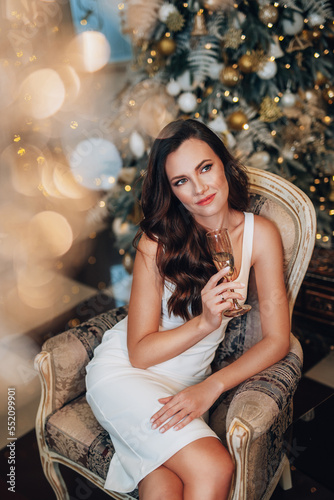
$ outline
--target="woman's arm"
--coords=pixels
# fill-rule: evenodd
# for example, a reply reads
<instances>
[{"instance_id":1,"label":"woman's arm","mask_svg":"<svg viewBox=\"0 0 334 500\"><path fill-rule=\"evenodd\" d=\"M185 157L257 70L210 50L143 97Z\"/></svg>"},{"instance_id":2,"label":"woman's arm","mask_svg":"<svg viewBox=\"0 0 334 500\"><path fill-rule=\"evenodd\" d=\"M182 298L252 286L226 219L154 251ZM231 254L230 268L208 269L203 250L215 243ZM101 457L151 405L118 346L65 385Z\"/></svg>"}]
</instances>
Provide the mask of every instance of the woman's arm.
<instances>
[{"instance_id":1,"label":"woman's arm","mask_svg":"<svg viewBox=\"0 0 334 500\"><path fill-rule=\"evenodd\" d=\"M162 433L172 427L182 428L195 418L203 414L222 393L238 385L246 379L270 366L284 357L289 352L290 324L289 310L283 274L283 251L279 232L273 224L264 218L256 217L255 222L252 264L254 268L257 287L263 337L260 341L243 354L239 359L208 377L204 382L190 387L171 397L160 400L164 407L151 418L154 428L159 426ZM174 417L166 424L166 420L174 415Z\"/></svg>"},{"instance_id":2,"label":"woman's arm","mask_svg":"<svg viewBox=\"0 0 334 500\"><path fill-rule=\"evenodd\" d=\"M253 264L256 282L263 338L246 352L237 360L230 365L220 370L212 376L212 382L216 382L221 393L239 384L251 376L265 369L280 360L289 352L290 342L290 318L283 271L283 250L280 235L274 224L264 218L256 216L255 220L253 254Z\"/></svg>"},{"instance_id":3,"label":"woman's arm","mask_svg":"<svg viewBox=\"0 0 334 500\"><path fill-rule=\"evenodd\" d=\"M218 285L219 280L226 274L228 270L222 270L211 277L202 292L202 298L203 310L202 314L188 321L181 326L171 330L159 331L159 327L161 312L161 302L163 290L163 281L159 273L156 263L156 254L157 244L143 235L140 241L134 264L133 279L128 316L128 335L127 339L129 358L133 366L144 369L172 358L180 354L195 344L220 326L222 312L230 307L228 302L222 302L220 294L224 292L225 299L230 297L241 298L239 294L230 291L231 287L236 288L243 288L242 284L223 283Z\"/></svg>"}]
</instances>

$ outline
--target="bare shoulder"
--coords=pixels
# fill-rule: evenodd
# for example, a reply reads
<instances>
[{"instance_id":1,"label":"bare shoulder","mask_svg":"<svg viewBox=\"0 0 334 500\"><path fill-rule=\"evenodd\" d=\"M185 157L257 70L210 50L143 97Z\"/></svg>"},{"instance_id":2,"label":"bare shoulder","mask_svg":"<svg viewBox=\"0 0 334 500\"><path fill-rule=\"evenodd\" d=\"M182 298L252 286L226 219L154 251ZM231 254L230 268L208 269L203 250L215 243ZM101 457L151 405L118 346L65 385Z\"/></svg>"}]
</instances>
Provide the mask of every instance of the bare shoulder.
<instances>
[{"instance_id":1,"label":"bare shoulder","mask_svg":"<svg viewBox=\"0 0 334 500\"><path fill-rule=\"evenodd\" d=\"M264 238L276 238L281 239L281 237L279 231L277 227L273 222L266 218L258 215L254 215L254 233L257 237Z\"/></svg>"},{"instance_id":2,"label":"bare shoulder","mask_svg":"<svg viewBox=\"0 0 334 500\"><path fill-rule=\"evenodd\" d=\"M271 221L259 215L254 215L254 239L253 252L255 257L260 254L276 251L280 253L282 252L282 242L280 233L276 225Z\"/></svg>"},{"instance_id":3,"label":"bare shoulder","mask_svg":"<svg viewBox=\"0 0 334 500\"><path fill-rule=\"evenodd\" d=\"M137 248L141 253L148 257L155 258L156 256L157 249L158 245L158 242L152 240L152 239L148 238L146 234L143 234L141 237L139 242Z\"/></svg>"}]
</instances>

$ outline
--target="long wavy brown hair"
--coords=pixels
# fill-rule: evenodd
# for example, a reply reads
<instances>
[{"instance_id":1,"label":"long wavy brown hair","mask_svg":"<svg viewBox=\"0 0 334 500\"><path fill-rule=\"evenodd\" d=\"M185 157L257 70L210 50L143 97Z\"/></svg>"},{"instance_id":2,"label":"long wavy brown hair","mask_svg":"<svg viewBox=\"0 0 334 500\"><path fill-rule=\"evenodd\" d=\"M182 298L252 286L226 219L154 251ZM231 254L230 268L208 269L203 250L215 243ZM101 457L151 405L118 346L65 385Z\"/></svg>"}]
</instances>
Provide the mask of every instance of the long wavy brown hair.
<instances>
[{"instance_id":1,"label":"long wavy brown hair","mask_svg":"<svg viewBox=\"0 0 334 500\"><path fill-rule=\"evenodd\" d=\"M156 260L159 271L163 279L174 284L175 288L168 302L168 311L187 320L192 316L197 316L202 312L201 291L211 276L216 271L207 247L205 234L206 230L196 222L192 215L176 197L172 191L165 169L166 160L169 154L177 150L184 141L193 138L206 142L220 159L224 166L225 174L229 187L228 201L230 208L240 211L247 210L249 197L248 192L248 178L244 167L238 163L228 151L219 137L204 124L193 119L174 121L167 125L159 134L153 144L149 158L147 171L143 184L141 203L144 217L140 224L140 230L133 243L136 247L142 233L152 240L158 243Z\"/></svg>"}]
</instances>

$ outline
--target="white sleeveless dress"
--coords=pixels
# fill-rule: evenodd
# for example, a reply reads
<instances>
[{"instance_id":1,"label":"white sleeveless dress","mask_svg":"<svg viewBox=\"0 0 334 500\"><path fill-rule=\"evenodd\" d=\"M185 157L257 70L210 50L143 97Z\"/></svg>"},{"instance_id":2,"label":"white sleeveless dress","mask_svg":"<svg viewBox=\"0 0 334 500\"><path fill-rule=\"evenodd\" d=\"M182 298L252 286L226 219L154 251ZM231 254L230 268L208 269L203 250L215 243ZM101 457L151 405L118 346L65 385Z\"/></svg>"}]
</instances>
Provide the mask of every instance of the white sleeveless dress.
<instances>
[{"instance_id":1,"label":"white sleeveless dress","mask_svg":"<svg viewBox=\"0 0 334 500\"><path fill-rule=\"evenodd\" d=\"M105 484L105 489L125 493L134 490L141 479L165 462L178 451L191 442L204 437L217 436L202 418L195 419L178 432L171 429L163 433L151 428L150 417L163 406L157 400L175 394L186 387L201 382L211 374L211 364L217 347L224 337L227 324L231 319L223 317L221 326L196 344L178 356L144 370L133 367L129 361L127 349L127 317L104 334L102 342L94 351L94 357L87 366L86 384L87 388L87 400L99 422L109 433L115 449L115 453L111 461ZM242 249L242 260L240 272L237 281L243 282L246 286L240 293L244 295L243 303L246 297L253 242L254 218L252 213L245 213L245 220ZM168 315L167 302L172 291L165 285L162 301L161 330L173 329L185 322L182 318Z\"/></svg>"}]
</instances>

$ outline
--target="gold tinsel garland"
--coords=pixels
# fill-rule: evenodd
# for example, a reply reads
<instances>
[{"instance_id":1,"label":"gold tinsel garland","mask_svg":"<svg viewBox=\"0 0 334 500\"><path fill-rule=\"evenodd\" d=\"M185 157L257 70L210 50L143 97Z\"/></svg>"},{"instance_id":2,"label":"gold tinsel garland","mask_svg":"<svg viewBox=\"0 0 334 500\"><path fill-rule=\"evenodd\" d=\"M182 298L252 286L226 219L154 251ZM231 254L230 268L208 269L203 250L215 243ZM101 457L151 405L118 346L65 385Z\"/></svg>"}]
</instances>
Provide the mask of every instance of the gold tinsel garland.
<instances>
[{"instance_id":1,"label":"gold tinsel garland","mask_svg":"<svg viewBox=\"0 0 334 500\"><path fill-rule=\"evenodd\" d=\"M268 96L266 96L262 101L260 107L260 120L264 122L268 122L268 123L276 121L283 116L283 114L281 110L277 104L273 99Z\"/></svg>"}]
</instances>

